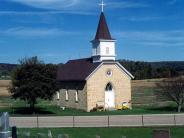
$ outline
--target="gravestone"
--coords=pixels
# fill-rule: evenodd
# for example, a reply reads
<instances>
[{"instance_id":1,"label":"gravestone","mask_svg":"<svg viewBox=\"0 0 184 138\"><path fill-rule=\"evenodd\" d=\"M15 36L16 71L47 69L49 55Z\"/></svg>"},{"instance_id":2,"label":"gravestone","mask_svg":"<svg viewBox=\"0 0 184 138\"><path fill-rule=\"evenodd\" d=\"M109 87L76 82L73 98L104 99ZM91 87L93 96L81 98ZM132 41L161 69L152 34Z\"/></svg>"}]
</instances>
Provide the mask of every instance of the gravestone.
<instances>
[{"instance_id":1,"label":"gravestone","mask_svg":"<svg viewBox=\"0 0 184 138\"><path fill-rule=\"evenodd\" d=\"M0 138L8 138L10 134L8 133L10 133L9 128L9 114L6 112L2 114L0 121L1 121L0 124Z\"/></svg>"},{"instance_id":2,"label":"gravestone","mask_svg":"<svg viewBox=\"0 0 184 138\"><path fill-rule=\"evenodd\" d=\"M48 130L48 138L52 138L52 135L51 130Z\"/></svg>"},{"instance_id":3,"label":"gravestone","mask_svg":"<svg viewBox=\"0 0 184 138\"><path fill-rule=\"evenodd\" d=\"M170 131L168 130L154 130L153 133L153 138L171 138L170 135Z\"/></svg>"},{"instance_id":4,"label":"gravestone","mask_svg":"<svg viewBox=\"0 0 184 138\"><path fill-rule=\"evenodd\" d=\"M100 136L98 135L96 135L96 138L100 138Z\"/></svg>"},{"instance_id":5,"label":"gravestone","mask_svg":"<svg viewBox=\"0 0 184 138\"><path fill-rule=\"evenodd\" d=\"M58 134L58 138L63 138L63 135L62 134Z\"/></svg>"},{"instance_id":6,"label":"gravestone","mask_svg":"<svg viewBox=\"0 0 184 138\"><path fill-rule=\"evenodd\" d=\"M126 138L126 136L122 136L122 138Z\"/></svg>"},{"instance_id":7,"label":"gravestone","mask_svg":"<svg viewBox=\"0 0 184 138\"><path fill-rule=\"evenodd\" d=\"M37 133L37 138L46 138L47 137L46 134L42 133Z\"/></svg>"},{"instance_id":8,"label":"gravestone","mask_svg":"<svg viewBox=\"0 0 184 138\"><path fill-rule=\"evenodd\" d=\"M25 138L30 138L30 132L24 132L24 134Z\"/></svg>"},{"instance_id":9,"label":"gravestone","mask_svg":"<svg viewBox=\"0 0 184 138\"><path fill-rule=\"evenodd\" d=\"M69 138L69 135L68 134L64 134L63 137L64 138Z\"/></svg>"}]
</instances>

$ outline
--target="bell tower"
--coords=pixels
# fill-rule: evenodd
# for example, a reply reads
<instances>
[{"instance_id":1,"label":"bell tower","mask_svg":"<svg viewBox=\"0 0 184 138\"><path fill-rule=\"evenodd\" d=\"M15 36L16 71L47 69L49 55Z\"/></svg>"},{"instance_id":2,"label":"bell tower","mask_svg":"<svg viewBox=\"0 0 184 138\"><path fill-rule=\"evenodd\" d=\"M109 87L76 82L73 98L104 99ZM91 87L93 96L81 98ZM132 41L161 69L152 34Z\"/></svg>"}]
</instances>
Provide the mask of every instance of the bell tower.
<instances>
[{"instance_id":1,"label":"bell tower","mask_svg":"<svg viewBox=\"0 0 184 138\"><path fill-rule=\"evenodd\" d=\"M116 54L115 53L115 46L116 40L114 39L112 39L108 26L106 20L104 13L104 5L103 0L102 0L102 4L99 5L102 5L102 11L101 13L99 22L96 34L95 39L91 41L92 43L92 54L93 62L111 61L115 61Z\"/></svg>"}]
</instances>

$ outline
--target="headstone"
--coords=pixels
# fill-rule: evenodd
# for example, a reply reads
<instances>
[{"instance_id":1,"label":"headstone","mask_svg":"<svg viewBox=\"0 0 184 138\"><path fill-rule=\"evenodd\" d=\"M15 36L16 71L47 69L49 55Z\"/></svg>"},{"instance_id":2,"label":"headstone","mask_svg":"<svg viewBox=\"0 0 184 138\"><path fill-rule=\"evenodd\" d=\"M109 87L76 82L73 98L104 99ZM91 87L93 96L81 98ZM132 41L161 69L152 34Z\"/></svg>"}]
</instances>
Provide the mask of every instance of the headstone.
<instances>
[{"instance_id":1,"label":"headstone","mask_svg":"<svg viewBox=\"0 0 184 138\"><path fill-rule=\"evenodd\" d=\"M126 138L126 136L122 136L122 138Z\"/></svg>"},{"instance_id":2,"label":"headstone","mask_svg":"<svg viewBox=\"0 0 184 138\"><path fill-rule=\"evenodd\" d=\"M47 136L43 133L37 133L37 138L46 138Z\"/></svg>"},{"instance_id":3,"label":"headstone","mask_svg":"<svg viewBox=\"0 0 184 138\"><path fill-rule=\"evenodd\" d=\"M8 138L9 136L10 131L9 130L9 114L6 112L2 114L1 118L0 122L1 120L0 125L0 138Z\"/></svg>"},{"instance_id":4,"label":"headstone","mask_svg":"<svg viewBox=\"0 0 184 138\"><path fill-rule=\"evenodd\" d=\"M171 138L170 135L170 131L168 130L154 130L153 133L153 138Z\"/></svg>"},{"instance_id":5,"label":"headstone","mask_svg":"<svg viewBox=\"0 0 184 138\"><path fill-rule=\"evenodd\" d=\"M12 138L17 138L17 130L16 126L13 126L12 129Z\"/></svg>"},{"instance_id":6,"label":"headstone","mask_svg":"<svg viewBox=\"0 0 184 138\"><path fill-rule=\"evenodd\" d=\"M48 130L48 138L52 138L52 135L51 130Z\"/></svg>"},{"instance_id":7,"label":"headstone","mask_svg":"<svg viewBox=\"0 0 184 138\"><path fill-rule=\"evenodd\" d=\"M30 132L25 132L24 134L25 138L30 138Z\"/></svg>"},{"instance_id":8,"label":"headstone","mask_svg":"<svg viewBox=\"0 0 184 138\"><path fill-rule=\"evenodd\" d=\"M100 138L100 136L98 135L96 135L96 138Z\"/></svg>"},{"instance_id":9,"label":"headstone","mask_svg":"<svg viewBox=\"0 0 184 138\"><path fill-rule=\"evenodd\" d=\"M58 134L58 138L63 138L63 135L62 134Z\"/></svg>"},{"instance_id":10,"label":"headstone","mask_svg":"<svg viewBox=\"0 0 184 138\"><path fill-rule=\"evenodd\" d=\"M69 138L69 135L68 134L64 134L63 137L64 138Z\"/></svg>"}]
</instances>

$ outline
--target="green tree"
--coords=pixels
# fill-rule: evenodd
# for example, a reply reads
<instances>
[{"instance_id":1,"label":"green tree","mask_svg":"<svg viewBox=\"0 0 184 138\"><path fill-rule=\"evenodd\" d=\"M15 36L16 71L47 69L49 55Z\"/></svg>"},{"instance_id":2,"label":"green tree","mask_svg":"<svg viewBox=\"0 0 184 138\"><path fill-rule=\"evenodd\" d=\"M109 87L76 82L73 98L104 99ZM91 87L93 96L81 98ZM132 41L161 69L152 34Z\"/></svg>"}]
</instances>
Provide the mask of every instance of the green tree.
<instances>
[{"instance_id":1,"label":"green tree","mask_svg":"<svg viewBox=\"0 0 184 138\"><path fill-rule=\"evenodd\" d=\"M36 102L37 103L38 98L46 100L51 100L53 97L57 89L56 80L56 74L57 66L55 65L49 64L45 64L36 57L31 57L33 58L27 58L20 60L20 64L14 71L12 75L12 86L11 86L10 91L12 94L12 96L14 99L18 99L23 100L29 103L30 105L31 110L34 112Z\"/></svg>"}]
</instances>

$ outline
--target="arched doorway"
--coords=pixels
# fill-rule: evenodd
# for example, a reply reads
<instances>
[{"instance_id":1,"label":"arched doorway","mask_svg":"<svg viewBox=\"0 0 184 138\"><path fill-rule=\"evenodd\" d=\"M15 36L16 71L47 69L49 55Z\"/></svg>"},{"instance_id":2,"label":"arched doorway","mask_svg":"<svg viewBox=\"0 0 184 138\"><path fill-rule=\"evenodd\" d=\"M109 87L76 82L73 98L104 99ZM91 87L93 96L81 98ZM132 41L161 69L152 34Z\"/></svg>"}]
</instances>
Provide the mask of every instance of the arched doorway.
<instances>
[{"instance_id":1,"label":"arched doorway","mask_svg":"<svg viewBox=\"0 0 184 138\"><path fill-rule=\"evenodd\" d=\"M111 83L108 83L105 88L105 108L114 108L115 106L115 98L114 91L113 87Z\"/></svg>"}]
</instances>

